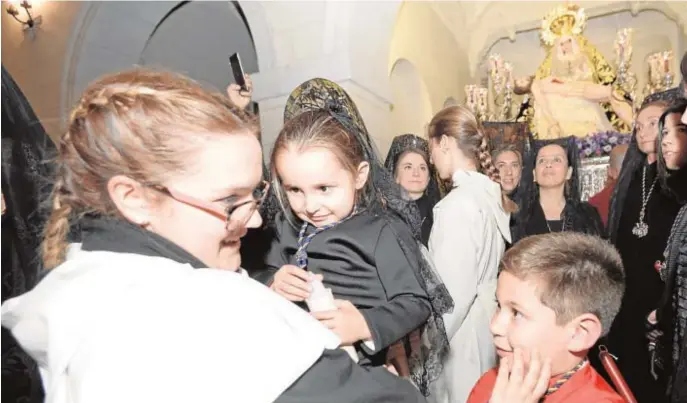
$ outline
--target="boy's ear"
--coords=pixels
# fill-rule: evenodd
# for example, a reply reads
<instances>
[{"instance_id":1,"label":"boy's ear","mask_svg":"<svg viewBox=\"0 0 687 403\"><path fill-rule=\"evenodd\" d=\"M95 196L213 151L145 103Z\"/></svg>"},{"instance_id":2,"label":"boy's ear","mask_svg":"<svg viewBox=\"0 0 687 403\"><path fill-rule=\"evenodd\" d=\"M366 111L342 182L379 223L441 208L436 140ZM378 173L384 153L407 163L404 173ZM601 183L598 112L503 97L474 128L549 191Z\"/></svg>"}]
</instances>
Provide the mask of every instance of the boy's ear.
<instances>
[{"instance_id":1,"label":"boy's ear","mask_svg":"<svg viewBox=\"0 0 687 403\"><path fill-rule=\"evenodd\" d=\"M361 190L365 185L367 181L369 176L370 166L367 161L364 161L359 164L356 177L355 184L356 190Z\"/></svg>"},{"instance_id":2,"label":"boy's ear","mask_svg":"<svg viewBox=\"0 0 687 403\"><path fill-rule=\"evenodd\" d=\"M571 336L568 343L568 351L575 353L584 353L593 347L602 334L602 326L600 320L596 315L589 313L585 313L573 319L568 325L571 331Z\"/></svg>"}]
</instances>

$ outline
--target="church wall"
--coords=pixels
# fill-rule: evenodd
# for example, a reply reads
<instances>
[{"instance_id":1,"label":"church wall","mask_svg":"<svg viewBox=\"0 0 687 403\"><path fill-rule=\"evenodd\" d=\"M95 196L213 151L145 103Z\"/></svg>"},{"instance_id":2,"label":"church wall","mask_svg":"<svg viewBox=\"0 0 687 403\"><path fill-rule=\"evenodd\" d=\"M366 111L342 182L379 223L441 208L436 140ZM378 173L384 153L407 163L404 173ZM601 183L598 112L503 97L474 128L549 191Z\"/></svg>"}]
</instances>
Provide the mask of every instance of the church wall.
<instances>
[{"instance_id":1,"label":"church wall","mask_svg":"<svg viewBox=\"0 0 687 403\"><path fill-rule=\"evenodd\" d=\"M399 13L396 24L390 52L390 71L397 60L404 59L410 62L417 70L428 92L431 109L429 116L424 116L425 124L429 122L432 116L442 108L446 99L452 96L462 102L464 95L464 86L471 81L470 75L469 64L466 59L467 56L460 45L430 5L422 2L406 2Z\"/></svg>"}]
</instances>

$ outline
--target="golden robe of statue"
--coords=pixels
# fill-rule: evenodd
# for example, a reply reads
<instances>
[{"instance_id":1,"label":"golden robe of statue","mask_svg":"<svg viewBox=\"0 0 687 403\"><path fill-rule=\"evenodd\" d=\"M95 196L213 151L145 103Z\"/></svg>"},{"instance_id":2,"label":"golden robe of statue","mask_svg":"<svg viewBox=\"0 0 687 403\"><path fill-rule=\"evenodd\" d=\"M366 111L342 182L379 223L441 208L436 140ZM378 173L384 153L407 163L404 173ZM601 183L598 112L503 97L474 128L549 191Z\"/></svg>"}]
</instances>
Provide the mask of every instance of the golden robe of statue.
<instances>
[{"instance_id":1,"label":"golden robe of statue","mask_svg":"<svg viewBox=\"0 0 687 403\"><path fill-rule=\"evenodd\" d=\"M531 82L530 92L533 98L524 112L524 117L530 124L531 131L538 139L551 139L569 136L584 137L594 133L614 130L624 132L629 130L629 125L632 120L632 108L624 93L614 86L615 73L600 52L581 35L571 33L574 20L569 16L565 16L569 19L561 18L554 20L558 25L551 24L556 35L547 51L547 55Z\"/></svg>"}]
</instances>

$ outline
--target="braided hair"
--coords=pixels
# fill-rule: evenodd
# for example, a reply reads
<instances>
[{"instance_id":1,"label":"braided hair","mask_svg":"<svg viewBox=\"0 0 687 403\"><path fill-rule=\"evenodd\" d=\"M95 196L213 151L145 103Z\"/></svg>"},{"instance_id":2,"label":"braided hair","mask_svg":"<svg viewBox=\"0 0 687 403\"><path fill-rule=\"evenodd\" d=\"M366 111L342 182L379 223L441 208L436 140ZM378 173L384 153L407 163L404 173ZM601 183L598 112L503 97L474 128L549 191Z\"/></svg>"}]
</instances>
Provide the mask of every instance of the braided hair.
<instances>
[{"instance_id":1,"label":"braided hair","mask_svg":"<svg viewBox=\"0 0 687 403\"><path fill-rule=\"evenodd\" d=\"M487 176L496 183L500 183L500 177L499 172L492 160L490 144L484 130L475 117L468 109L462 106L450 106L437 113L430 122L428 130L429 138L439 140L443 135L455 138L458 146L465 156L472 159L478 167L478 171ZM506 212L511 213L517 211L517 206L505 193L502 197L502 206Z\"/></svg>"},{"instance_id":2,"label":"braided hair","mask_svg":"<svg viewBox=\"0 0 687 403\"><path fill-rule=\"evenodd\" d=\"M188 154L194 152L198 146L197 138L207 138L239 131L258 132L256 120L249 114L235 107L230 101L219 94L209 93L198 84L184 77L171 73L137 69L103 77L89 86L70 115L67 132L59 139L56 172L51 201L52 209L45 228L42 251L45 268L53 268L65 260L70 221L86 215L121 216L110 197L106 186L112 176L123 175L142 183L159 183L168 178L171 173L185 169Z\"/></svg>"}]
</instances>

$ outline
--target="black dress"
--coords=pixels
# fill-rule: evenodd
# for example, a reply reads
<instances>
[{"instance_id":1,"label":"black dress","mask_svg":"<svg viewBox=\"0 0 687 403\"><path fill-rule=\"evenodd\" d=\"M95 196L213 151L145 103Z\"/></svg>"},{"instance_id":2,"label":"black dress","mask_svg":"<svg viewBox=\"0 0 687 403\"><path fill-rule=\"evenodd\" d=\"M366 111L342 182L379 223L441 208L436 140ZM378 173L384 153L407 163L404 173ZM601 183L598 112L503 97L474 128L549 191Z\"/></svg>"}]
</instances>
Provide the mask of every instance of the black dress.
<instances>
[{"instance_id":1,"label":"black dress","mask_svg":"<svg viewBox=\"0 0 687 403\"><path fill-rule=\"evenodd\" d=\"M671 228L680 206L676 200L662 191L660 181L657 181L647 205L645 221L648 225L649 231L645 237L639 238L631 232L638 220L642 203L642 183L643 169L639 168L635 173L629 185L619 221L615 245L621 255L626 275L626 288L621 308L611 328L608 339L611 352L618 356L618 366L639 402L661 402L664 396L664 386L654 380L650 372L650 358L647 345L645 321L649 313L658 306L664 288L664 284L654 266L655 262L662 259ZM646 190L648 191L656 176L656 164L652 164L647 167Z\"/></svg>"},{"instance_id":2,"label":"black dress","mask_svg":"<svg viewBox=\"0 0 687 403\"><path fill-rule=\"evenodd\" d=\"M428 195L429 194L423 194L423 196L414 201L418 207L420 214L422 218L421 235L421 241L424 246L428 246L428 242L432 227L433 223L433 209L435 202L433 203Z\"/></svg>"},{"instance_id":3,"label":"black dress","mask_svg":"<svg viewBox=\"0 0 687 403\"><path fill-rule=\"evenodd\" d=\"M516 219L514 235L514 243L523 238L529 236L554 232L569 231L601 236L603 233L603 224L600 216L595 207L585 202L576 202L570 199L566 204L562 212L560 220L547 220L540 203L537 202L532 205L530 214Z\"/></svg>"},{"instance_id":4,"label":"black dress","mask_svg":"<svg viewBox=\"0 0 687 403\"><path fill-rule=\"evenodd\" d=\"M427 294L418 279L417 275L400 246L395 231L403 230L401 226L391 226L387 218L368 214L363 212L338 225L315 236L307 248L308 262L307 270L315 274L322 274L325 287L330 288L335 298L350 301L361 311L371 331L374 350L362 343L356 343L360 365L378 366L384 365L388 347L422 325L430 316L430 305ZM276 223L276 236L267 258L267 273L258 278L267 283L271 282L273 276L283 265L295 263L299 231L280 215Z\"/></svg>"}]
</instances>

